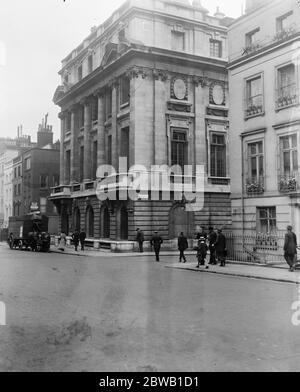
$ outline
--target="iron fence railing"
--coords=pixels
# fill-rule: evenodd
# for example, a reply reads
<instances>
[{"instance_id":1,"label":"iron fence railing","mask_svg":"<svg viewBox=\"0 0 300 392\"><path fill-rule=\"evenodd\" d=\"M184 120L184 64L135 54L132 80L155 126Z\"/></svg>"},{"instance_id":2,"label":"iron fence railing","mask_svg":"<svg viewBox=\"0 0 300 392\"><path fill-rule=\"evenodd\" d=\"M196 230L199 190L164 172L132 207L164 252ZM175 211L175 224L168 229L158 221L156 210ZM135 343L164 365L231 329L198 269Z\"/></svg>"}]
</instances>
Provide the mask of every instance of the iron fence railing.
<instances>
[{"instance_id":1,"label":"iron fence railing","mask_svg":"<svg viewBox=\"0 0 300 392\"><path fill-rule=\"evenodd\" d=\"M284 262L283 250L285 233L280 232L275 234L252 233L243 235L239 235L231 233L226 233L227 251L227 256L228 260L245 262L267 264L275 264Z\"/></svg>"}]
</instances>

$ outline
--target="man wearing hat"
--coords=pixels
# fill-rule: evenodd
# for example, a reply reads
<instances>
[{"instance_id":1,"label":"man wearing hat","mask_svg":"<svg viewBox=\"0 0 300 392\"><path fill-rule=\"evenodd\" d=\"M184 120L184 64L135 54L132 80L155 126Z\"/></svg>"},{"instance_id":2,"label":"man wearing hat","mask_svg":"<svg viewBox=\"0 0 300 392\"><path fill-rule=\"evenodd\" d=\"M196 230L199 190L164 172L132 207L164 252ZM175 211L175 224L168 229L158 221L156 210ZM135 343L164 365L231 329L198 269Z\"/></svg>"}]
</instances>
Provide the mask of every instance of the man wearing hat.
<instances>
[{"instance_id":1,"label":"man wearing hat","mask_svg":"<svg viewBox=\"0 0 300 392\"><path fill-rule=\"evenodd\" d=\"M218 261L220 261L220 265L223 267L225 267L225 262L227 253L226 244L226 238L222 232L222 231L220 228L217 232L217 239L215 244L216 256Z\"/></svg>"},{"instance_id":2,"label":"man wearing hat","mask_svg":"<svg viewBox=\"0 0 300 392\"><path fill-rule=\"evenodd\" d=\"M297 257L297 238L295 234L292 230L292 226L288 226L287 229L287 233L285 234L284 253L284 257L290 268L291 273L295 270L295 266Z\"/></svg>"},{"instance_id":3,"label":"man wearing hat","mask_svg":"<svg viewBox=\"0 0 300 392\"><path fill-rule=\"evenodd\" d=\"M138 228L136 231L137 231L136 240L138 243L139 247L139 251L142 253L143 253L143 249L144 235L143 231Z\"/></svg>"},{"instance_id":4,"label":"man wearing hat","mask_svg":"<svg viewBox=\"0 0 300 392\"><path fill-rule=\"evenodd\" d=\"M158 235L158 231L155 231L153 236L150 242L151 246L153 246L156 257L156 261L159 262L159 255L161 247L161 245L163 242L162 238Z\"/></svg>"}]
</instances>

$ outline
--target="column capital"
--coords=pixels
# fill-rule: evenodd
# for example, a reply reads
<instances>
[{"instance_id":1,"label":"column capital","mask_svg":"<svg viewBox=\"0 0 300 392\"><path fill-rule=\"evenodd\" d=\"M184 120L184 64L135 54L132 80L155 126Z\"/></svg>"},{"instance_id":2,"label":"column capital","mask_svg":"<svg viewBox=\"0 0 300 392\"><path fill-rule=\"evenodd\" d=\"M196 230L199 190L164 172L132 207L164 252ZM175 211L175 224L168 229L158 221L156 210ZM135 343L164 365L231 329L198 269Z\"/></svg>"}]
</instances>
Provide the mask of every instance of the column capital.
<instances>
[{"instance_id":1,"label":"column capital","mask_svg":"<svg viewBox=\"0 0 300 392\"><path fill-rule=\"evenodd\" d=\"M166 81L168 78L168 72L164 70L157 69L153 69L152 72L153 78L156 80Z\"/></svg>"},{"instance_id":2,"label":"column capital","mask_svg":"<svg viewBox=\"0 0 300 392\"><path fill-rule=\"evenodd\" d=\"M58 114L58 118L61 120L63 120L67 115L67 111L62 111Z\"/></svg>"},{"instance_id":3,"label":"column capital","mask_svg":"<svg viewBox=\"0 0 300 392\"><path fill-rule=\"evenodd\" d=\"M199 85L203 88L208 86L209 85L209 81L207 77L197 76L193 76L192 79L192 81L197 88Z\"/></svg>"},{"instance_id":4,"label":"column capital","mask_svg":"<svg viewBox=\"0 0 300 392\"><path fill-rule=\"evenodd\" d=\"M93 92L93 96L97 98L99 98L104 97L105 93L105 89L103 88L99 88L97 89Z\"/></svg>"}]
</instances>

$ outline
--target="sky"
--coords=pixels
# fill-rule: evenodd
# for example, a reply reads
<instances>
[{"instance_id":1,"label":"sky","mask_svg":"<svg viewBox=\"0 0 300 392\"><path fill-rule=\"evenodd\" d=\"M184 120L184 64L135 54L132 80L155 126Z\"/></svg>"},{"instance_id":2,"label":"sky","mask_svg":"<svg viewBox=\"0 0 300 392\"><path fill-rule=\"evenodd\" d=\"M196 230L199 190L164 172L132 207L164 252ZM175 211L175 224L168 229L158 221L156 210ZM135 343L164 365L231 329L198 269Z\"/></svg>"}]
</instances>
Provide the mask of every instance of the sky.
<instances>
[{"instance_id":1,"label":"sky","mask_svg":"<svg viewBox=\"0 0 300 392\"><path fill-rule=\"evenodd\" d=\"M23 134L31 135L35 141L38 126L45 114L49 113L48 124L53 125L55 139L59 139L60 131L60 122L57 116L60 110L52 101L55 90L60 83L58 72L61 67L61 60L65 57L89 35L91 26L102 24L125 0L0 0L0 137L4 136L13 137L17 136L17 127L23 124ZM241 10L244 0L202 0L202 5L208 9L213 14L218 6L227 16L236 17L241 16Z\"/></svg>"}]
</instances>

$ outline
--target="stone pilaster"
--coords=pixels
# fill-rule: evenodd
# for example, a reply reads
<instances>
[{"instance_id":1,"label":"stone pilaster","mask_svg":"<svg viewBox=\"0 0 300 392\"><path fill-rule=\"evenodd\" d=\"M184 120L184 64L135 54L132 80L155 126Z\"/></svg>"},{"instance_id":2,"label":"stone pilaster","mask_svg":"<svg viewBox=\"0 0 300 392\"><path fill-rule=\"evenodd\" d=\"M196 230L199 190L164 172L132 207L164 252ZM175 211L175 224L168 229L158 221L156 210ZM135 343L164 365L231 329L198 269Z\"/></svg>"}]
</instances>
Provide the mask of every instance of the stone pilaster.
<instances>
[{"instance_id":1,"label":"stone pilaster","mask_svg":"<svg viewBox=\"0 0 300 392\"><path fill-rule=\"evenodd\" d=\"M60 118L61 122L61 130L60 137L61 141L60 148L60 184L65 184L65 147L64 142L65 138L66 126L66 117L67 113L65 112L61 112L58 117Z\"/></svg>"}]
</instances>

